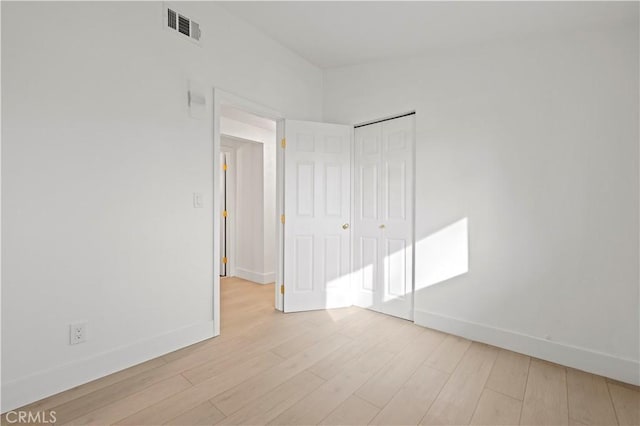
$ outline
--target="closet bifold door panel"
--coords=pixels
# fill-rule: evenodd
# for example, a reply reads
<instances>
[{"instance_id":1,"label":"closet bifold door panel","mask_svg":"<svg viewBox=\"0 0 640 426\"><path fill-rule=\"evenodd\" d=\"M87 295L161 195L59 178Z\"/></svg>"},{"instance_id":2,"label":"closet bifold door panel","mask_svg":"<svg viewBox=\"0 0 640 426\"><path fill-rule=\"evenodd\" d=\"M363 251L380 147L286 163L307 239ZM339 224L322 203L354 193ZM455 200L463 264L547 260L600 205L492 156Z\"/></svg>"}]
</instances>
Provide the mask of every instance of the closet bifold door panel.
<instances>
[{"instance_id":1,"label":"closet bifold door panel","mask_svg":"<svg viewBox=\"0 0 640 426\"><path fill-rule=\"evenodd\" d=\"M412 319L413 276L413 201L414 114L355 128L354 165L354 197L353 250L354 274L354 301L356 305L405 319Z\"/></svg>"}]
</instances>

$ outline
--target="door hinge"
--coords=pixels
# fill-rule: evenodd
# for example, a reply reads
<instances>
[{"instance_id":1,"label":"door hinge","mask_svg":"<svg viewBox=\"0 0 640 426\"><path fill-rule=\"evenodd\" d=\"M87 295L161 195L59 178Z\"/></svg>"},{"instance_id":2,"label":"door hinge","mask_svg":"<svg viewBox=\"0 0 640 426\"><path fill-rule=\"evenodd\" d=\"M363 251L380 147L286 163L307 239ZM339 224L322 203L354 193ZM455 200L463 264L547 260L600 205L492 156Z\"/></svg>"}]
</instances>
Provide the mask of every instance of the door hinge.
<instances>
[{"instance_id":1,"label":"door hinge","mask_svg":"<svg viewBox=\"0 0 640 426\"><path fill-rule=\"evenodd\" d=\"M283 213L280 218L281 223L284 224L285 222L285 216Z\"/></svg>"},{"instance_id":2,"label":"door hinge","mask_svg":"<svg viewBox=\"0 0 640 426\"><path fill-rule=\"evenodd\" d=\"M222 165L224 166L222 167L224 171L227 171L228 167L228 166L226 163Z\"/></svg>"},{"instance_id":3,"label":"door hinge","mask_svg":"<svg viewBox=\"0 0 640 426\"><path fill-rule=\"evenodd\" d=\"M223 217L226 218L228 217L228 212L229 211L225 210L223 212Z\"/></svg>"},{"instance_id":4,"label":"door hinge","mask_svg":"<svg viewBox=\"0 0 640 426\"><path fill-rule=\"evenodd\" d=\"M283 138L281 141L281 146L284 150L286 147L286 138Z\"/></svg>"},{"instance_id":5,"label":"door hinge","mask_svg":"<svg viewBox=\"0 0 640 426\"><path fill-rule=\"evenodd\" d=\"M227 264L228 260L227 257L223 257L222 259L222 263L225 264Z\"/></svg>"},{"instance_id":6,"label":"door hinge","mask_svg":"<svg viewBox=\"0 0 640 426\"><path fill-rule=\"evenodd\" d=\"M285 290L284 289L284 284L281 284L280 289L280 293L283 294L284 294Z\"/></svg>"}]
</instances>

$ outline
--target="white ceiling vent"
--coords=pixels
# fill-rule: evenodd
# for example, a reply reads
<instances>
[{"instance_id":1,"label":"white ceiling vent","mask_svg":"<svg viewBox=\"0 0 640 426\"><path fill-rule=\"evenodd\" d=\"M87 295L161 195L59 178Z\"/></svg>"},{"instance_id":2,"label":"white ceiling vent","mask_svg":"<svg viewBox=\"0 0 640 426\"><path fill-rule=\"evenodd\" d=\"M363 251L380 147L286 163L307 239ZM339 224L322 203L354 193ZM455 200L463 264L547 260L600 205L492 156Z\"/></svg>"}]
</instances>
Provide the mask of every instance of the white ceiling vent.
<instances>
[{"instance_id":1,"label":"white ceiling vent","mask_svg":"<svg viewBox=\"0 0 640 426\"><path fill-rule=\"evenodd\" d=\"M163 11L164 18L163 21L164 28L174 33L183 37L186 37L193 42L199 44L201 37L200 25L180 12L173 6L168 4L164 4Z\"/></svg>"}]
</instances>

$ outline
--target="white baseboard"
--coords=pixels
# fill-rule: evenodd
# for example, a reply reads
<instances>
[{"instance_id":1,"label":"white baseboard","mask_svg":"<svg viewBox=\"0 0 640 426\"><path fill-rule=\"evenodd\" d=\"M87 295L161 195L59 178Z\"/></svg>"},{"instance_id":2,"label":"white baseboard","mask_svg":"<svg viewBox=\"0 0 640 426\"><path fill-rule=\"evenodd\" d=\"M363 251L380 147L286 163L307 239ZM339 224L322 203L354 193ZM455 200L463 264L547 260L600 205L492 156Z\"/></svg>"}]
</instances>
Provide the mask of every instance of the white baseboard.
<instances>
[{"instance_id":1,"label":"white baseboard","mask_svg":"<svg viewBox=\"0 0 640 426\"><path fill-rule=\"evenodd\" d=\"M149 360L214 336L214 330L213 321L205 321L144 340L65 365L33 374L7 383L2 383L2 391L1 412L3 413L88 382Z\"/></svg>"},{"instance_id":2,"label":"white baseboard","mask_svg":"<svg viewBox=\"0 0 640 426\"><path fill-rule=\"evenodd\" d=\"M271 283L275 281L275 272L261 273L238 267L235 267L235 276L250 281L261 284L267 284Z\"/></svg>"},{"instance_id":3,"label":"white baseboard","mask_svg":"<svg viewBox=\"0 0 640 426\"><path fill-rule=\"evenodd\" d=\"M640 385L640 362L622 358L584 348L548 340L512 331L450 317L431 312L416 310L414 314L414 319L416 324L466 338L472 340L488 344L581 370L636 385Z\"/></svg>"}]
</instances>

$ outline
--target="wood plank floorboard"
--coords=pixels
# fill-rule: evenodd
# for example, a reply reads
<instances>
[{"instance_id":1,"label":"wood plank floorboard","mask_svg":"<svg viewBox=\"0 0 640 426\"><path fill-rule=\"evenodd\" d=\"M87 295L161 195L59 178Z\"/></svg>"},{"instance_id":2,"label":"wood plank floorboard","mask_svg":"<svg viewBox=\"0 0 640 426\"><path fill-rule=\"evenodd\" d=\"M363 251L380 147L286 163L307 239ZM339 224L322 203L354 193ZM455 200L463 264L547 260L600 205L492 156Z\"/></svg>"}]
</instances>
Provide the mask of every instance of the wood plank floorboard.
<instances>
[{"instance_id":1,"label":"wood plank floorboard","mask_svg":"<svg viewBox=\"0 0 640 426\"><path fill-rule=\"evenodd\" d=\"M486 425L488 426L503 425L507 426L517 424L519 420L522 406L521 400L499 393L488 388L485 388L481 396L471 421L471 425Z\"/></svg>"},{"instance_id":2,"label":"wood plank floorboard","mask_svg":"<svg viewBox=\"0 0 640 426\"><path fill-rule=\"evenodd\" d=\"M584 424L600 424L604 425L615 424L617 422L612 401L609 397L609 392L606 380L602 377L597 376L571 368L567 368L568 403L569 417Z\"/></svg>"},{"instance_id":3,"label":"wood plank floorboard","mask_svg":"<svg viewBox=\"0 0 640 426\"><path fill-rule=\"evenodd\" d=\"M379 411L379 408L368 402L363 400L355 395L351 395L320 423L323 425L359 425L368 424L376 415Z\"/></svg>"},{"instance_id":4,"label":"wood plank floorboard","mask_svg":"<svg viewBox=\"0 0 640 426\"><path fill-rule=\"evenodd\" d=\"M528 356L502 349L499 352L495 363L487 383L488 388L520 400L524 398L525 387L528 374L530 359Z\"/></svg>"},{"instance_id":5,"label":"wood plank floorboard","mask_svg":"<svg viewBox=\"0 0 640 426\"><path fill-rule=\"evenodd\" d=\"M133 415L116 422L116 424L127 425L154 425L163 423L167 419L171 419L183 414L209 399L266 370L281 362L281 358L269 351L259 356L238 364L231 368L227 369L223 372L185 390L180 391L158 403L152 405Z\"/></svg>"},{"instance_id":6,"label":"wood plank floorboard","mask_svg":"<svg viewBox=\"0 0 640 426\"><path fill-rule=\"evenodd\" d=\"M629 387L620 385L613 383L609 383L608 385L610 393L615 409L617 420L620 425L640 425L640 392Z\"/></svg>"},{"instance_id":7,"label":"wood plank floorboard","mask_svg":"<svg viewBox=\"0 0 640 426\"><path fill-rule=\"evenodd\" d=\"M394 355L393 351L381 348L373 350L352 361L345 365L341 373L326 382L313 392L284 412L270 423L274 424L298 425L305 424L318 424L346 400L378 370L392 359Z\"/></svg>"},{"instance_id":8,"label":"wood plank floorboard","mask_svg":"<svg viewBox=\"0 0 640 426\"><path fill-rule=\"evenodd\" d=\"M440 393L421 422L421 424L436 425L450 425L469 424L497 356L497 348L475 342L471 344Z\"/></svg>"},{"instance_id":9,"label":"wood plank floorboard","mask_svg":"<svg viewBox=\"0 0 640 426\"><path fill-rule=\"evenodd\" d=\"M190 383L181 375L177 375L163 381L155 384L141 391L91 412L83 416L77 418L66 424L71 425L77 425L92 424L96 425L113 423L126 416L135 414L142 407L151 405L163 400L180 391L191 387Z\"/></svg>"},{"instance_id":10,"label":"wood plank floorboard","mask_svg":"<svg viewBox=\"0 0 640 426\"><path fill-rule=\"evenodd\" d=\"M391 360L392 361L356 391L356 395L380 408L384 407L415 371L438 346L442 343L446 336L445 334L432 330L427 329L415 339L411 340L407 346Z\"/></svg>"},{"instance_id":11,"label":"wood plank floorboard","mask_svg":"<svg viewBox=\"0 0 640 426\"><path fill-rule=\"evenodd\" d=\"M349 340L344 336L336 334L327 337L304 351L285 360L262 374L244 382L212 399L213 403L225 414L231 414L257 398L281 384L285 381L308 368L316 362L343 346Z\"/></svg>"},{"instance_id":12,"label":"wood plank floorboard","mask_svg":"<svg viewBox=\"0 0 640 426\"><path fill-rule=\"evenodd\" d=\"M565 368L548 362L532 359L530 366L523 404L521 419L521 424L532 425L568 425L567 385Z\"/></svg>"},{"instance_id":13,"label":"wood plank floorboard","mask_svg":"<svg viewBox=\"0 0 640 426\"><path fill-rule=\"evenodd\" d=\"M439 394L442 388L449 378L449 374L435 369L424 363L418 369L373 420L370 424L381 425L417 425L421 420Z\"/></svg>"},{"instance_id":14,"label":"wood plank floorboard","mask_svg":"<svg viewBox=\"0 0 640 426\"><path fill-rule=\"evenodd\" d=\"M18 410L56 412L57 424L134 425L262 425L266 424L387 425L447 424L466 425L640 425L640 388L634 386L414 325L410 322L357 307L286 314L273 310L274 285L260 285L236 278L221 279L221 335L198 343L30 404ZM1 426L13 424L3 414Z\"/></svg>"},{"instance_id":15,"label":"wood plank floorboard","mask_svg":"<svg viewBox=\"0 0 640 426\"><path fill-rule=\"evenodd\" d=\"M210 401L206 401L201 404L176 417L165 424L178 426L183 425L212 425L225 418L224 414L219 411Z\"/></svg>"},{"instance_id":16,"label":"wood plank floorboard","mask_svg":"<svg viewBox=\"0 0 640 426\"><path fill-rule=\"evenodd\" d=\"M266 424L271 421L308 394L316 389L326 381L307 371L303 371L260 397L221 421L221 424L230 425L241 425L246 424L251 425L262 424Z\"/></svg>"}]
</instances>

